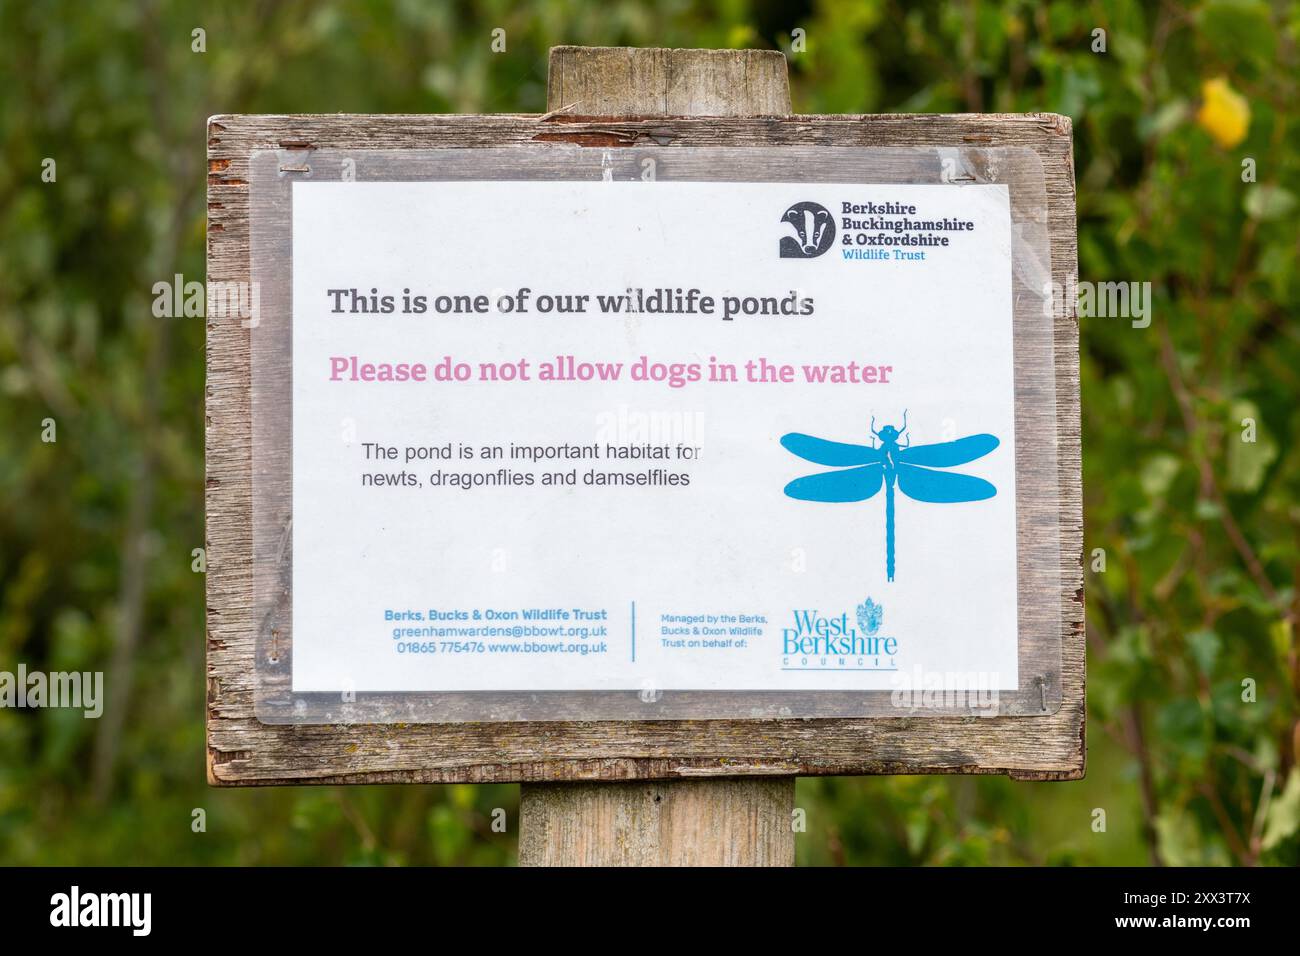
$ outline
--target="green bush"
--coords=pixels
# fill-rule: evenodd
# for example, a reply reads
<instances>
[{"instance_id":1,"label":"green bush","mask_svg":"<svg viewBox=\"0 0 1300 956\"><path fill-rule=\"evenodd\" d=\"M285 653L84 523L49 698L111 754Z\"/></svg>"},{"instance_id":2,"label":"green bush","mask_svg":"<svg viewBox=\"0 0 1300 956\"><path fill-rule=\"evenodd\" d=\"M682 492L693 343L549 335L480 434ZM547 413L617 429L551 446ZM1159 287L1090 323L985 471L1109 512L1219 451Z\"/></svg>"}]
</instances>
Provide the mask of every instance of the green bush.
<instances>
[{"instance_id":1,"label":"green bush","mask_svg":"<svg viewBox=\"0 0 1300 956\"><path fill-rule=\"evenodd\" d=\"M116 710L95 722L64 711L0 711L0 861L11 863L506 863L514 856L514 836L491 831L494 807L517 819L517 788L493 786L212 791L203 782L203 577L191 567L203 539L203 320L152 316L154 282L204 274L205 117L216 112L543 112L549 45L779 46L789 52L795 107L799 112L1056 111L1073 117L1075 132L1081 279L1151 283L1151 324L1093 316L1081 319L1090 774L1075 784L1028 784L993 778L806 779L798 787L809 830L798 838L803 863L1300 864L1296 616L1300 553L1299 464L1290 437L1300 432L1300 339L1296 332L1297 44L1300 16L1295 3L1220 0L1182 4L981 2L945 5L892 2L661 2L295 3L221 6L63 2L0 6L0 295L0 669L107 670ZM507 54L489 52L493 28L507 29ZM57 442L41 441L46 419L55 420ZM197 809L206 810L206 833L191 827Z\"/></svg>"}]
</instances>

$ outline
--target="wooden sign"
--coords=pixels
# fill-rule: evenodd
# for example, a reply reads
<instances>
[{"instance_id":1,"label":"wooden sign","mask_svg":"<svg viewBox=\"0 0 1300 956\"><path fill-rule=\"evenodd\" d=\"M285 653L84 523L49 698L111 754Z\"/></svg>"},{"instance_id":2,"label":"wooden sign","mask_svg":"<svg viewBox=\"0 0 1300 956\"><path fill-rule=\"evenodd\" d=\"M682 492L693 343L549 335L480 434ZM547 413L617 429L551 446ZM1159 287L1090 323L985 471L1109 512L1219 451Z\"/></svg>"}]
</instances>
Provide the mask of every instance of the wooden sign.
<instances>
[{"instance_id":1,"label":"wooden sign","mask_svg":"<svg viewBox=\"0 0 1300 956\"><path fill-rule=\"evenodd\" d=\"M1005 773L1022 780L1082 776L1084 709L1077 324L1067 297L1076 269L1070 125L1062 116L791 116L780 53L561 50L554 51L546 116L214 116L209 122L209 283L207 424L209 779L216 784L605 780L926 772Z\"/></svg>"}]
</instances>

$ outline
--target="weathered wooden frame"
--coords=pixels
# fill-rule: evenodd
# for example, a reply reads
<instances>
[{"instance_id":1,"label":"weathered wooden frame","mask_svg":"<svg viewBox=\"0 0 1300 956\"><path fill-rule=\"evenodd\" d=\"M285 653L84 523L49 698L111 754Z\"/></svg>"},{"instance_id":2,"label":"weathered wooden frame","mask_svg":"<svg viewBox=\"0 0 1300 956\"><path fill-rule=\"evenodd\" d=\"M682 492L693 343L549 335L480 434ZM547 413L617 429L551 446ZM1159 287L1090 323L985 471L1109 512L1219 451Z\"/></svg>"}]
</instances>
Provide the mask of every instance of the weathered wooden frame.
<instances>
[{"instance_id":1,"label":"weathered wooden frame","mask_svg":"<svg viewBox=\"0 0 1300 956\"><path fill-rule=\"evenodd\" d=\"M1072 303L1063 301L1055 317L1061 570L1061 708L1042 717L874 717L861 719L642 721L276 726L259 723L254 714L254 653L257 629L253 607L252 455L249 330L237 319L209 315L207 340L208 774L213 784L345 783L634 779L714 776L941 772L1004 773L1023 779L1074 779L1084 767L1084 682L1077 325ZM230 283L250 282L248 158L254 150L396 149L565 143L589 146L1022 146L1036 150L1043 163L1054 282L1071 289L1076 267L1074 192L1069 119L1053 115L961 116L802 116L750 118L596 118L559 116L217 116L209 121L208 281Z\"/></svg>"}]
</instances>

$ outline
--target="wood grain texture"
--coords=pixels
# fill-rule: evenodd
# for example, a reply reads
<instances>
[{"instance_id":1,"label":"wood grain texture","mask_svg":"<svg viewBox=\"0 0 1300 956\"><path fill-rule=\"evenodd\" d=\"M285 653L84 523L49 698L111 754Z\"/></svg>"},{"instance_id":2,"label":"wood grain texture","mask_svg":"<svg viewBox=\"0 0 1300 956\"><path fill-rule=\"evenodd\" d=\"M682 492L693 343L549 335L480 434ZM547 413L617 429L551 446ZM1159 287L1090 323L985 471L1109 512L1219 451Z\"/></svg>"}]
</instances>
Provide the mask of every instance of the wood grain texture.
<instances>
[{"instance_id":1,"label":"wood grain texture","mask_svg":"<svg viewBox=\"0 0 1300 956\"><path fill-rule=\"evenodd\" d=\"M793 866L795 845L791 814L794 798L794 777L775 779L677 780L673 781L572 783L525 786L521 804L519 864L525 866Z\"/></svg>"},{"instance_id":2,"label":"wood grain texture","mask_svg":"<svg viewBox=\"0 0 1300 956\"><path fill-rule=\"evenodd\" d=\"M791 105L785 57L781 52L766 50L705 50L566 46L552 49L548 74L548 110L588 115L626 116L649 115L702 116L755 116L791 114Z\"/></svg>"},{"instance_id":3,"label":"wood grain texture","mask_svg":"<svg viewBox=\"0 0 1300 956\"><path fill-rule=\"evenodd\" d=\"M791 823L795 777L659 781L650 785L604 781L588 784L522 783L519 860L521 866L650 866L793 865L795 848ZM582 110L636 113L646 109L643 96L648 86L655 100L662 86L662 113L746 115L764 113L774 100L781 115L790 113L787 74L783 55L765 71L759 51L674 51L563 47L551 50L548 111L570 108L562 98L566 84L588 83L576 106ZM634 68L649 63L651 72ZM758 64L750 76L749 63Z\"/></svg>"},{"instance_id":4,"label":"wood grain texture","mask_svg":"<svg viewBox=\"0 0 1300 956\"><path fill-rule=\"evenodd\" d=\"M308 726L263 726L254 716L251 503L249 331L234 320L208 318L206 410L208 773L213 784L546 781L896 773L1006 773L1021 779L1077 779L1084 771L1084 658L1077 320L1071 303L1055 317L1061 522L1062 708L1050 717L900 718ZM1077 269L1070 120L1051 114L822 116L741 118L596 117L566 114L544 117L528 115L462 116L214 116L209 122L208 280L238 282L249 280L248 157L255 149L427 149L564 142L590 146L1025 146L1040 154L1045 171L1054 280L1068 289Z\"/></svg>"}]
</instances>

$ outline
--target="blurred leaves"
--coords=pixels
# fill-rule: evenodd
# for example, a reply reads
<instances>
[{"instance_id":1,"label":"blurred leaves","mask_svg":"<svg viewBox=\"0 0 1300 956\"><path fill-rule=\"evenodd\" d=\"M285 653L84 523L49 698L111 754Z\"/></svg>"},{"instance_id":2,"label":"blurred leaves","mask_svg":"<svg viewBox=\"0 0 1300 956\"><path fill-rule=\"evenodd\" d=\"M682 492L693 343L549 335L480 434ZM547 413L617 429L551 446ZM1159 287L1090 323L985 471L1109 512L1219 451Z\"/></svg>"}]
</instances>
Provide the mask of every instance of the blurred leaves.
<instances>
[{"instance_id":1,"label":"blurred leaves","mask_svg":"<svg viewBox=\"0 0 1300 956\"><path fill-rule=\"evenodd\" d=\"M1300 769L1293 768L1287 778L1287 782L1281 793L1271 804L1266 817L1261 847L1266 851L1272 850L1294 836L1300 828Z\"/></svg>"}]
</instances>

